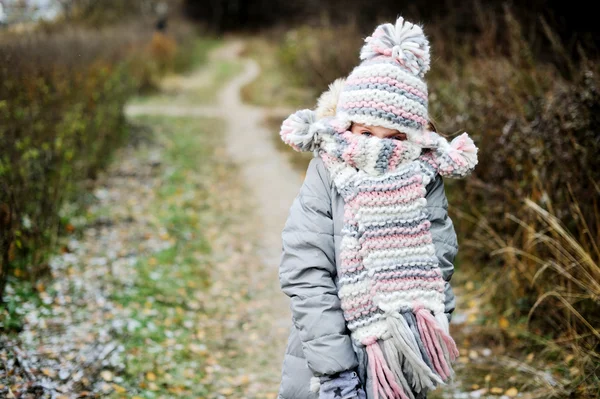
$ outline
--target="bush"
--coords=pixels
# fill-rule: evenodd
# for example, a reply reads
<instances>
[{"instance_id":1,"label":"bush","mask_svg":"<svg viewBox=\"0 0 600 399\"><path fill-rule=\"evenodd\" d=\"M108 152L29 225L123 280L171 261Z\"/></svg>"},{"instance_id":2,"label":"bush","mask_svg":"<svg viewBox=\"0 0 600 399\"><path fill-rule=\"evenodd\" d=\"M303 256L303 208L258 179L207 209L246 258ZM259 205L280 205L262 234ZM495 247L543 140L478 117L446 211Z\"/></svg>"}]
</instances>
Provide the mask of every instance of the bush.
<instances>
[{"instance_id":1,"label":"bush","mask_svg":"<svg viewBox=\"0 0 600 399\"><path fill-rule=\"evenodd\" d=\"M158 76L173 67L177 53L177 44L174 39L153 32L142 25L131 24L127 26L107 28L101 31L65 30L48 34L34 33L24 36L0 36L0 255L0 299L8 273L34 282L46 272L46 258L57 236L65 226L61 223L60 210L66 200L78 200L82 181L93 178L107 162L112 154L127 138L127 128L123 108L128 98L144 87L152 86Z\"/></svg>"}]
</instances>

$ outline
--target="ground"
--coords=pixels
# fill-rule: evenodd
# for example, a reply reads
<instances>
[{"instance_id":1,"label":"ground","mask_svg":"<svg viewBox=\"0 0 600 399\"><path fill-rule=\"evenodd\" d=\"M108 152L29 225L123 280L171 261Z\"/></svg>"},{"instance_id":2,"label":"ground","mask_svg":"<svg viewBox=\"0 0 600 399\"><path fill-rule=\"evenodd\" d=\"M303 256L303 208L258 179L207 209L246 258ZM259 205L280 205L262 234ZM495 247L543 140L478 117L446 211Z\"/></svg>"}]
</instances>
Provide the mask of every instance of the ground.
<instances>
[{"instance_id":1,"label":"ground","mask_svg":"<svg viewBox=\"0 0 600 399\"><path fill-rule=\"evenodd\" d=\"M74 233L64 240L61 252L50 263L53 279L41 291L40 302L25 302L14 289L8 293L25 316L23 329L16 338L4 338L0 354L5 370L13 370L8 382L0 382L0 394L10 397L80 398L105 395L114 398L276 398L284 350L290 326L289 300L280 292L277 271L281 247L280 235L291 204L300 187L303 176L277 147L265 122L274 109L244 104L240 96L243 87L255 80L261 71L258 63L242 56L243 41L229 41L211 53L208 64L185 76L174 76L164 80L161 93L136 99L125 110L132 123L132 144L120 152L106 173L97 180L86 216L71 221ZM472 337L477 305L461 295L458 288L459 309L452 323L461 352L456 383L434 395L446 398L512 397L520 395L514 386L519 372L552 385L552 377L501 356Z\"/></svg>"}]
</instances>

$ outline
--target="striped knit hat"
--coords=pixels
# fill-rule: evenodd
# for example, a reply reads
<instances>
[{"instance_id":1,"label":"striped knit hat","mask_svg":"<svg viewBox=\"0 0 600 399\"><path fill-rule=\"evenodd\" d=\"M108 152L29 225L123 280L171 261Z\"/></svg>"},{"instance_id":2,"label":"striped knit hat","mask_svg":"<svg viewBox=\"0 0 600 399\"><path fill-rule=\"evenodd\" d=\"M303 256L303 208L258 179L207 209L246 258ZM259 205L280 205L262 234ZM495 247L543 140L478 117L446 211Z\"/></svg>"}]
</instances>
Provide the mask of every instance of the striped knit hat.
<instances>
[{"instance_id":1,"label":"striped knit hat","mask_svg":"<svg viewBox=\"0 0 600 399\"><path fill-rule=\"evenodd\" d=\"M395 129L408 135L409 140L418 138L427 127L429 120L428 113L427 86L423 79L430 66L429 43L420 26L406 21L400 16L394 25L390 23L379 25L371 36L366 38L360 53L361 64L353 70L344 82L337 82L341 90L337 104L336 115L338 119L348 124L352 122Z\"/></svg>"}]
</instances>

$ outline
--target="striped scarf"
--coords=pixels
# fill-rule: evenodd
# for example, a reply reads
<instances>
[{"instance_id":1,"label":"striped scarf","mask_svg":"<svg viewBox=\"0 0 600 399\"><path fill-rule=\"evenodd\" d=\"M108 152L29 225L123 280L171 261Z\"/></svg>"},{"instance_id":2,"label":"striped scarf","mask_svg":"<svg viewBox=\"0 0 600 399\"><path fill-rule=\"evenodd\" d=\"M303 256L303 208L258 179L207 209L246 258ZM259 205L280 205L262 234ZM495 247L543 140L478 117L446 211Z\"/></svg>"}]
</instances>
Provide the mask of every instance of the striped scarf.
<instances>
[{"instance_id":1,"label":"striped scarf","mask_svg":"<svg viewBox=\"0 0 600 399\"><path fill-rule=\"evenodd\" d=\"M434 389L453 377L452 363L458 355L457 347L449 334L448 320L444 313L445 285L436 255L426 211L426 186L437 175L458 178L468 175L475 166L477 149L465 132L450 143L436 133L425 132L418 142L354 135L333 118L316 121L313 111L302 110L289 117L282 125L281 138L298 151L314 151L322 158L336 188L345 201L338 283L342 310L353 340L366 350L375 397L414 399L413 392Z\"/></svg>"}]
</instances>

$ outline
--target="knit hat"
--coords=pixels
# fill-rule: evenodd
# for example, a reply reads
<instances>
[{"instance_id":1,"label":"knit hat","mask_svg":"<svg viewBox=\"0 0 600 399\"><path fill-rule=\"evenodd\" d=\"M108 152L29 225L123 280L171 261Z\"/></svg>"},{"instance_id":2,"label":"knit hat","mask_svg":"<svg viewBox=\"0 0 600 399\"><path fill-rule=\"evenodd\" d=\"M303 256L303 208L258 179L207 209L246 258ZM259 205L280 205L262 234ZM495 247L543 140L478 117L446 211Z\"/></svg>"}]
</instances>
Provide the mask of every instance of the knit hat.
<instances>
[{"instance_id":1,"label":"knit hat","mask_svg":"<svg viewBox=\"0 0 600 399\"><path fill-rule=\"evenodd\" d=\"M430 66L429 43L420 26L409 22L399 17L394 25L390 23L379 25L370 37L366 38L360 53L361 64L354 68L345 81L339 80L333 84L330 96L319 100L319 109L330 108L336 103L335 115L348 128L351 122L394 129L407 134L409 140L418 139L426 129L429 121L428 114L427 86L423 79Z\"/></svg>"}]
</instances>

